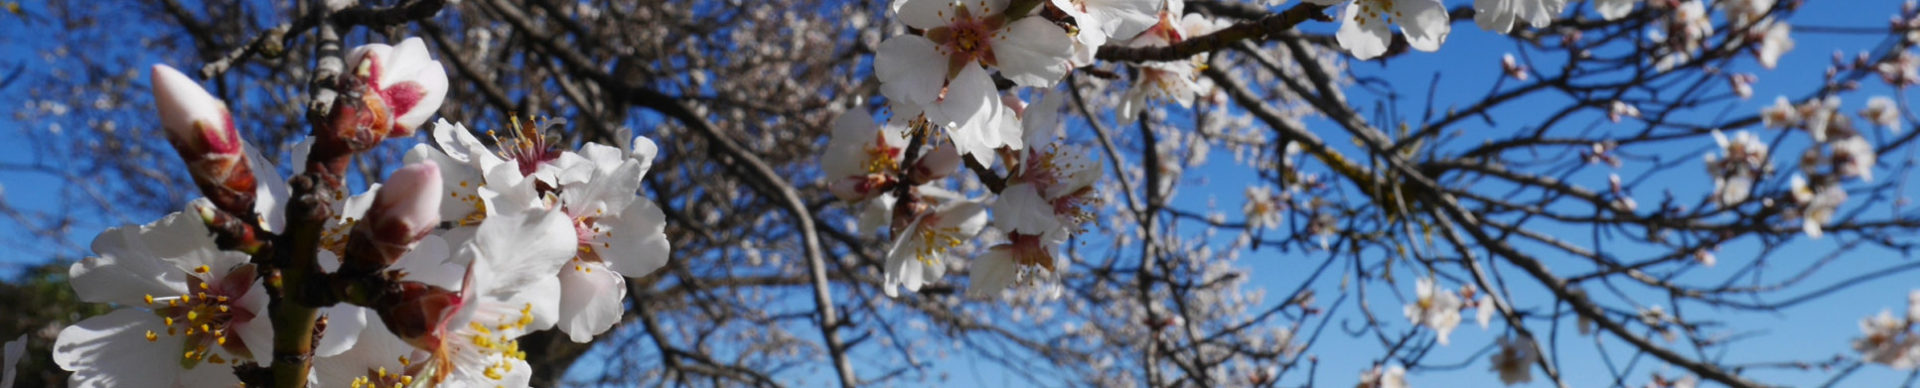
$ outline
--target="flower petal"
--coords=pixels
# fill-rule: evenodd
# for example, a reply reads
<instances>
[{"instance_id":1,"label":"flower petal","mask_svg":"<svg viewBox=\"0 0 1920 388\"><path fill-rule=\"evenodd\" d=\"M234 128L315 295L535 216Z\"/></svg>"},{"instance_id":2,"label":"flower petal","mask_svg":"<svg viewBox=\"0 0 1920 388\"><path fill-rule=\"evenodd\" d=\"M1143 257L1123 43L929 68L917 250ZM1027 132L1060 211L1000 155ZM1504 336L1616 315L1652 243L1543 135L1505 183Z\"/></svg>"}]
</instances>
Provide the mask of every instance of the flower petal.
<instances>
[{"instance_id":1,"label":"flower petal","mask_svg":"<svg viewBox=\"0 0 1920 388\"><path fill-rule=\"evenodd\" d=\"M560 274L561 294L557 327L576 343L588 343L596 335L606 331L619 321L624 310L622 302L627 292L623 274L607 269L605 263L595 262L576 262L574 268L563 268Z\"/></svg>"},{"instance_id":2,"label":"flower petal","mask_svg":"<svg viewBox=\"0 0 1920 388\"><path fill-rule=\"evenodd\" d=\"M873 63L875 76L881 80L881 93L888 98L923 105L933 102L939 96L942 86L946 83L948 71L948 58L940 53L933 42L923 37L911 35L904 35L891 38L882 43L878 49Z\"/></svg>"},{"instance_id":3,"label":"flower petal","mask_svg":"<svg viewBox=\"0 0 1920 388\"><path fill-rule=\"evenodd\" d=\"M1072 40L1059 26L1042 18L1024 18L1010 24L1004 32L994 34L990 43L1002 75L1018 85L1037 87L1048 87L1059 81L1068 71L1068 60L1072 54Z\"/></svg>"}]
</instances>

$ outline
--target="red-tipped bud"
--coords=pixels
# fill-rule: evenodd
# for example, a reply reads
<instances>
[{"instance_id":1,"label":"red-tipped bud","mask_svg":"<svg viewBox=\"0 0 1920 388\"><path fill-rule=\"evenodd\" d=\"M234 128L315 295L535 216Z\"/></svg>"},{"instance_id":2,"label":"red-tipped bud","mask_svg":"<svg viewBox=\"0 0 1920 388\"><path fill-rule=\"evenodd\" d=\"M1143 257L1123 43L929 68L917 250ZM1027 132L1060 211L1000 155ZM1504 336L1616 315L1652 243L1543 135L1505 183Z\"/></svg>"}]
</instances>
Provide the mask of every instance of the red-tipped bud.
<instances>
[{"instance_id":1,"label":"red-tipped bud","mask_svg":"<svg viewBox=\"0 0 1920 388\"><path fill-rule=\"evenodd\" d=\"M253 214L253 205L257 183L243 149L242 141L224 104L182 73L168 66L157 64L152 67L153 93L168 140L186 163L195 182L203 192L219 209L236 214Z\"/></svg>"},{"instance_id":2,"label":"red-tipped bud","mask_svg":"<svg viewBox=\"0 0 1920 388\"><path fill-rule=\"evenodd\" d=\"M442 199L442 180L437 164L427 161L406 166L394 172L379 190L364 219L355 226L347 245L340 273L347 274L370 274L385 268L399 259L439 223L440 204Z\"/></svg>"},{"instance_id":3,"label":"red-tipped bud","mask_svg":"<svg viewBox=\"0 0 1920 388\"><path fill-rule=\"evenodd\" d=\"M460 292L452 291L418 282L402 282L395 285L397 289L382 298L375 309L388 330L408 343L418 348L431 351L439 348L442 338L447 332L446 326L449 320L465 301Z\"/></svg>"},{"instance_id":4,"label":"red-tipped bud","mask_svg":"<svg viewBox=\"0 0 1920 388\"><path fill-rule=\"evenodd\" d=\"M378 128L383 137L411 137L415 130L429 119L442 103L448 87L448 81L444 69L439 62L433 59L423 41L416 37L407 39L396 45L370 44L357 47L350 53L348 63L354 83L369 88L370 96L378 98L391 113L390 128Z\"/></svg>"}]
</instances>

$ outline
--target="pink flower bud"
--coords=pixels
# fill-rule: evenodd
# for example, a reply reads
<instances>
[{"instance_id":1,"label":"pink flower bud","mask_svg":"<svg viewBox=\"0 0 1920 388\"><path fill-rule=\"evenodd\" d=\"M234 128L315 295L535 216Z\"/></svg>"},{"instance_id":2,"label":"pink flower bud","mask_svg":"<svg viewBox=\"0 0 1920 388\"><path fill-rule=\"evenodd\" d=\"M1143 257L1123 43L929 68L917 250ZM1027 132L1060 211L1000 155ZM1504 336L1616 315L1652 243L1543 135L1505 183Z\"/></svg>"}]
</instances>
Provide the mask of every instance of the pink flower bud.
<instances>
[{"instance_id":1,"label":"pink flower bud","mask_svg":"<svg viewBox=\"0 0 1920 388\"><path fill-rule=\"evenodd\" d=\"M910 179L916 182L923 183L946 177L958 169L962 158L952 143L943 143L930 150L919 158L910 172Z\"/></svg>"},{"instance_id":2,"label":"pink flower bud","mask_svg":"<svg viewBox=\"0 0 1920 388\"><path fill-rule=\"evenodd\" d=\"M222 210L236 214L252 214L256 185L241 139L224 104L179 71L163 64L157 64L152 67L153 93L168 140L185 161L196 184L215 205Z\"/></svg>"},{"instance_id":3,"label":"pink flower bud","mask_svg":"<svg viewBox=\"0 0 1920 388\"><path fill-rule=\"evenodd\" d=\"M410 250L415 243L436 227L439 222L440 205L442 198L442 181L437 164L429 161L410 165L395 171L379 190L364 219L355 226L346 248L340 274L368 274L386 268Z\"/></svg>"},{"instance_id":4,"label":"pink flower bud","mask_svg":"<svg viewBox=\"0 0 1920 388\"><path fill-rule=\"evenodd\" d=\"M399 137L412 136L415 129L426 122L443 102L448 88L446 73L440 62L432 58L424 42L418 37L405 39L395 47L385 44L370 44L357 47L351 52L347 63L352 70L350 75L357 83L370 89L372 95L379 97L392 115L390 131L385 132L386 137Z\"/></svg>"},{"instance_id":5,"label":"pink flower bud","mask_svg":"<svg viewBox=\"0 0 1920 388\"><path fill-rule=\"evenodd\" d=\"M395 287L399 290L390 292L377 301L375 310L388 330L411 345L424 350L437 350L443 342L441 338L448 333L446 325L455 312L459 310L465 300L461 292L452 291L418 282L400 282Z\"/></svg>"}]
</instances>

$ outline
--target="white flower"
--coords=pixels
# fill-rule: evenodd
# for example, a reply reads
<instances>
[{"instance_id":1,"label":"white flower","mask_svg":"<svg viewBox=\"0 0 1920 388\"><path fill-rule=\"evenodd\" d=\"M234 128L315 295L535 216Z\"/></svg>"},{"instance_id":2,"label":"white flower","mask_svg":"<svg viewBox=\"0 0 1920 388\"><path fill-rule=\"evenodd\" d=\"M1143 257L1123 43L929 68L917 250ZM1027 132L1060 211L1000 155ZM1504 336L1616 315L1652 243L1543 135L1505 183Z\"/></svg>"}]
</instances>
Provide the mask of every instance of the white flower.
<instances>
[{"instance_id":1,"label":"white flower","mask_svg":"<svg viewBox=\"0 0 1920 388\"><path fill-rule=\"evenodd\" d=\"M1751 192L1752 187L1758 178L1767 174L1771 170L1767 145L1755 136L1745 131L1737 131L1732 141L1717 129L1711 132L1722 151L1719 157L1709 154L1705 157L1708 173L1713 176L1715 185L1713 197L1719 206L1734 206L1747 200Z\"/></svg>"},{"instance_id":2,"label":"white flower","mask_svg":"<svg viewBox=\"0 0 1920 388\"><path fill-rule=\"evenodd\" d=\"M415 128L425 123L437 110L444 100L448 87L448 82L444 68L438 61L433 59L422 39L414 37L403 40L398 46L375 43L357 47L349 54L347 63L353 70L351 76L377 93L393 116L393 132L389 133L389 137L411 136Z\"/></svg>"},{"instance_id":3,"label":"white flower","mask_svg":"<svg viewBox=\"0 0 1920 388\"><path fill-rule=\"evenodd\" d=\"M1405 378L1406 371L1404 367L1399 365L1383 368L1377 365L1363 373L1358 384L1358 388L1406 388L1410 387Z\"/></svg>"},{"instance_id":4,"label":"white flower","mask_svg":"<svg viewBox=\"0 0 1920 388\"><path fill-rule=\"evenodd\" d=\"M1131 123L1142 109L1146 109L1148 100L1171 100L1183 107L1190 107L1195 96L1203 92L1203 86L1196 80L1197 72L1207 62L1208 55L1203 53L1183 60L1160 62L1147 62L1136 64L1137 74L1123 98L1116 112L1122 124ZM1187 14L1181 16L1183 2L1171 2L1153 26L1127 43L1128 46L1143 47L1166 46L1227 27L1226 23L1212 20L1200 14Z\"/></svg>"},{"instance_id":5,"label":"white flower","mask_svg":"<svg viewBox=\"0 0 1920 388\"><path fill-rule=\"evenodd\" d=\"M1411 47L1417 50L1430 52L1435 51L1443 44L1450 31L1450 18L1443 4L1437 0L1354 0L1342 10L1343 23L1336 35L1336 41L1358 59L1365 60L1377 57L1385 53L1392 39L1389 23L1399 24ZM1322 5L1334 5L1346 0L1306 0L1311 3Z\"/></svg>"},{"instance_id":6,"label":"white flower","mask_svg":"<svg viewBox=\"0 0 1920 388\"><path fill-rule=\"evenodd\" d=\"M1462 303L1454 292L1436 287L1434 277L1417 279L1416 291L1417 299L1404 307L1404 313L1414 325L1424 325L1436 331L1438 342L1443 345L1448 344L1449 333L1463 320L1460 314Z\"/></svg>"},{"instance_id":7,"label":"white flower","mask_svg":"<svg viewBox=\"0 0 1920 388\"><path fill-rule=\"evenodd\" d=\"M1729 74L1727 78L1731 88L1737 96L1744 100L1752 98L1753 90L1752 84L1757 81L1757 76L1750 73L1737 73L1735 74Z\"/></svg>"},{"instance_id":8,"label":"white flower","mask_svg":"<svg viewBox=\"0 0 1920 388\"><path fill-rule=\"evenodd\" d=\"M1500 351L1491 357L1492 366L1489 371L1496 371L1504 385L1512 385L1531 381L1531 369L1538 360L1539 356L1533 349L1533 342L1530 338L1524 337L1510 338L1504 337L1498 340Z\"/></svg>"},{"instance_id":9,"label":"white flower","mask_svg":"<svg viewBox=\"0 0 1920 388\"><path fill-rule=\"evenodd\" d=\"M1870 98L1866 108L1858 113L1862 118L1872 123L1889 129L1898 135L1903 129L1901 125L1901 114L1897 105L1893 99L1885 96L1875 96Z\"/></svg>"},{"instance_id":10,"label":"white flower","mask_svg":"<svg viewBox=\"0 0 1920 388\"><path fill-rule=\"evenodd\" d=\"M857 107L839 115L832 123L833 132L821 161L831 192L843 201L856 202L882 194L895 182L893 172L898 171L907 141L904 136L905 129L890 125L884 126L877 124L867 112Z\"/></svg>"},{"instance_id":11,"label":"white flower","mask_svg":"<svg viewBox=\"0 0 1920 388\"><path fill-rule=\"evenodd\" d=\"M1619 100L1615 100L1610 103L1608 116L1610 120L1615 123L1621 122L1624 117L1634 117L1636 118L1641 116L1641 111L1635 106Z\"/></svg>"},{"instance_id":12,"label":"white flower","mask_svg":"<svg viewBox=\"0 0 1920 388\"><path fill-rule=\"evenodd\" d=\"M1595 0L1594 5L1596 11L1600 13L1605 20L1616 20L1629 14L1632 10L1634 6L1642 0Z\"/></svg>"},{"instance_id":13,"label":"white flower","mask_svg":"<svg viewBox=\"0 0 1920 388\"><path fill-rule=\"evenodd\" d=\"M1286 205L1265 186L1248 186L1245 191L1246 201L1242 209L1247 221L1247 229L1259 229L1279 226L1282 219L1282 211Z\"/></svg>"},{"instance_id":14,"label":"white flower","mask_svg":"<svg viewBox=\"0 0 1920 388\"><path fill-rule=\"evenodd\" d=\"M1901 87L1920 84L1920 57L1907 50L1901 50L1894 54L1892 58L1876 64L1874 70L1882 77L1883 81L1892 86Z\"/></svg>"},{"instance_id":15,"label":"white flower","mask_svg":"<svg viewBox=\"0 0 1920 388\"><path fill-rule=\"evenodd\" d=\"M1803 118L1803 126L1816 142L1824 143L1840 134L1851 134L1853 130L1850 117L1839 112L1841 101L1838 96L1829 96L1825 98L1810 100L1797 107L1798 115Z\"/></svg>"},{"instance_id":16,"label":"white flower","mask_svg":"<svg viewBox=\"0 0 1920 388\"><path fill-rule=\"evenodd\" d=\"M1835 182L1830 182L1817 186L1810 186L1802 176L1797 174L1791 178L1791 192L1796 204L1800 207L1799 214L1803 221L1803 229L1809 237L1817 239L1823 235L1822 226L1829 222L1839 206L1844 203L1847 198L1846 192Z\"/></svg>"},{"instance_id":17,"label":"white flower","mask_svg":"<svg viewBox=\"0 0 1920 388\"><path fill-rule=\"evenodd\" d=\"M266 318L267 296L246 253L219 250L201 219L189 213L177 212L148 225L108 229L94 240L93 251L99 255L74 264L69 273L74 290L83 301L123 305L112 313L91 318L63 329L55 341L53 359L62 368L73 372L70 382L78 386L117 385L130 383L191 386L237 385L229 364L245 362L270 363L272 327Z\"/></svg>"},{"instance_id":18,"label":"white flower","mask_svg":"<svg viewBox=\"0 0 1920 388\"><path fill-rule=\"evenodd\" d=\"M1873 145L1862 136L1853 135L1832 143L1833 160L1834 172L1843 177L1858 177L1864 181L1873 181L1872 169L1876 162L1877 154Z\"/></svg>"},{"instance_id":19,"label":"white flower","mask_svg":"<svg viewBox=\"0 0 1920 388\"><path fill-rule=\"evenodd\" d=\"M1726 17L1737 25L1749 24L1761 20L1773 7L1775 0L1729 0L1720 2L1716 5L1725 12Z\"/></svg>"},{"instance_id":20,"label":"white flower","mask_svg":"<svg viewBox=\"0 0 1920 388\"><path fill-rule=\"evenodd\" d=\"M1755 51L1756 58L1761 65L1768 69L1774 69L1777 65L1779 58L1785 53L1793 49L1795 44L1790 35L1791 31L1790 25L1784 22L1769 19L1764 26L1755 27L1763 31Z\"/></svg>"},{"instance_id":21,"label":"white flower","mask_svg":"<svg viewBox=\"0 0 1920 388\"><path fill-rule=\"evenodd\" d=\"M375 330L361 330L353 342L355 345L336 355L315 358L310 375L310 386L321 387L377 387L410 386L417 379L424 381L432 377L421 374L432 364L415 360L431 360L431 354L414 348L384 328L378 317L368 314L369 324Z\"/></svg>"},{"instance_id":22,"label":"white flower","mask_svg":"<svg viewBox=\"0 0 1920 388\"><path fill-rule=\"evenodd\" d=\"M1548 26L1552 21L1565 7L1566 0L1475 0L1475 21L1483 29L1505 34L1510 31L1515 24L1524 21L1534 28L1543 28Z\"/></svg>"},{"instance_id":23,"label":"white flower","mask_svg":"<svg viewBox=\"0 0 1920 388\"><path fill-rule=\"evenodd\" d=\"M1655 29L1648 35L1651 40L1659 43L1656 48L1658 58L1654 63L1656 70L1665 71L1687 60L1693 59L1696 53L1702 49L1705 39L1713 34L1713 24L1706 11L1704 3L1698 0L1681 0L1665 18L1660 19Z\"/></svg>"},{"instance_id":24,"label":"white flower","mask_svg":"<svg viewBox=\"0 0 1920 388\"><path fill-rule=\"evenodd\" d=\"M443 386L525 386L532 373L518 347L517 338L527 333L554 327L560 313L554 301L560 300L562 292L558 274L575 252L577 243L566 215L558 210L532 210L497 215L488 219L478 227L474 238L455 251L453 262L467 265L452 311L435 321L421 322L429 329L422 337L402 339L431 354L428 369L420 373ZM391 330L397 323L384 314L381 318ZM427 276L446 277L445 272Z\"/></svg>"},{"instance_id":25,"label":"white flower","mask_svg":"<svg viewBox=\"0 0 1920 388\"><path fill-rule=\"evenodd\" d=\"M952 129L990 123L998 115L999 95L984 66L995 66L1001 70L1000 74L1018 85L1044 87L1058 81L1068 69L1073 42L1064 30L1043 18L1004 14L1009 0L956 1L952 0L904 0L896 2L894 8L900 20L910 27L925 31L923 35L904 35L891 38L881 44L874 60L875 75L881 80L881 92L890 99L918 106L935 123Z\"/></svg>"},{"instance_id":26,"label":"white flower","mask_svg":"<svg viewBox=\"0 0 1920 388\"><path fill-rule=\"evenodd\" d=\"M1103 167L1087 157L1088 151L1059 145L1054 130L1058 123L1058 111L1065 93L1046 93L1040 103L1026 109L1022 121L1025 143L1030 144L1009 166L1008 186L995 203L996 225L1004 230L1034 235L1058 233L1076 230L1078 225L1090 219L1094 185L1103 174Z\"/></svg>"},{"instance_id":27,"label":"white flower","mask_svg":"<svg viewBox=\"0 0 1920 388\"><path fill-rule=\"evenodd\" d=\"M1503 72L1508 76L1519 81L1525 81L1529 79L1528 67L1524 65L1519 64L1515 58L1511 53L1505 53L1502 57L1501 64Z\"/></svg>"},{"instance_id":28,"label":"white flower","mask_svg":"<svg viewBox=\"0 0 1920 388\"><path fill-rule=\"evenodd\" d=\"M1882 310L1879 315L1862 320L1859 325L1863 336L1854 340L1852 345L1853 349L1861 353L1862 359L1868 362L1884 364L1895 369L1913 369L1920 361L1920 339L1908 331L1909 322L1896 318L1887 310Z\"/></svg>"},{"instance_id":29,"label":"white flower","mask_svg":"<svg viewBox=\"0 0 1920 388\"><path fill-rule=\"evenodd\" d=\"M943 276L947 267L943 260L948 252L974 237L987 223L985 208L980 202L971 200L952 200L938 205L931 210L909 222L899 235L895 236L895 242L888 251L884 269L885 293L891 297L898 295L897 288L903 286L910 292L918 291L923 284L936 280Z\"/></svg>"},{"instance_id":30,"label":"white flower","mask_svg":"<svg viewBox=\"0 0 1920 388\"><path fill-rule=\"evenodd\" d=\"M0 372L0 388L4 388L13 387L17 374L16 365L22 358L24 354L26 345L26 335L24 334L14 340L5 343L3 352L0 356Z\"/></svg>"},{"instance_id":31,"label":"white flower","mask_svg":"<svg viewBox=\"0 0 1920 388\"><path fill-rule=\"evenodd\" d=\"M1798 109L1784 96L1777 96L1774 105L1762 109L1761 116L1764 126L1768 128L1782 129L1789 128L1800 125L1802 119Z\"/></svg>"},{"instance_id":32,"label":"white flower","mask_svg":"<svg viewBox=\"0 0 1920 388\"><path fill-rule=\"evenodd\" d=\"M577 248L570 267L560 270L561 287L559 328L577 342L585 343L617 322L624 311L625 277L645 276L665 265L669 257L669 243L664 235L665 215L653 202L637 196L644 170L642 160L651 161L653 154L630 153L607 146L589 143L580 152L588 162L575 166L572 170L591 170L584 173L568 174L586 176L585 180L561 182L557 206L572 222Z\"/></svg>"},{"instance_id":33,"label":"white flower","mask_svg":"<svg viewBox=\"0 0 1920 388\"><path fill-rule=\"evenodd\" d=\"M1052 253L1053 248L1064 241L1064 235L1029 235L1009 233L1010 242L992 247L984 254L974 260L970 269L968 295L978 297L997 296L1003 291L1016 285L1039 287L1048 298L1057 298L1062 290L1057 284L1058 274L1058 265Z\"/></svg>"}]
</instances>

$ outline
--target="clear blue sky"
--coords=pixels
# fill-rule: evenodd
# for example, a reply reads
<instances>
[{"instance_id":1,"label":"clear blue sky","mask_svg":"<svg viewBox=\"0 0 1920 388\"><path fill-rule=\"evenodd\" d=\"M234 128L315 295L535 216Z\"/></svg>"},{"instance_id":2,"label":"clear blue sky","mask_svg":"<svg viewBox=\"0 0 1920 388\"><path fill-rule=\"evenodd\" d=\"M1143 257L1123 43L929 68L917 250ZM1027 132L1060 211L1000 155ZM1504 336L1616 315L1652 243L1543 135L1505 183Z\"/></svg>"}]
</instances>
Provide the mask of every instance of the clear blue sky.
<instances>
[{"instance_id":1,"label":"clear blue sky","mask_svg":"<svg viewBox=\"0 0 1920 388\"><path fill-rule=\"evenodd\" d=\"M1887 308L1902 312L1906 290L1920 287L1914 276L1892 276L1875 280L1829 297L1772 314L1702 311L1695 305L1688 312L1745 327L1768 327L1756 337L1730 345L1727 352L1705 355L1730 362L1751 362L1817 359L1837 354L1852 354L1847 341L1858 335L1857 320ZM1771 102L1774 95L1801 96L1811 89L1836 49L1850 53L1879 47L1879 38L1809 32L1801 26L1885 27L1885 18L1900 7L1899 0L1811 1L1794 16L1796 47L1775 70L1767 71L1745 60L1733 70L1759 74L1755 97L1730 110L1750 113ZM1513 44L1470 23L1457 23L1441 53L1416 53L1399 57L1385 69L1374 63L1354 63L1358 73L1383 77L1403 87L1402 95L1423 95L1432 74L1446 69L1436 94L1441 107L1475 102L1497 72L1498 55L1515 49ZM1469 323L1454 333L1452 346L1437 349L1427 360L1428 364L1470 363L1458 370L1415 370L1409 376L1415 387L1465 387L1498 386L1481 351L1505 330L1499 324L1485 332ZM0 15L0 53L0 69L11 70L16 63L29 63L26 77L0 91L0 106L15 108L27 103L25 89L60 86L46 83L39 54L57 31L50 28L23 28L19 20ZM1175 205L1192 210L1206 210L1210 202L1221 212L1237 218L1245 182L1253 177L1222 152L1211 156L1214 165L1191 171ZM1321 359L1319 382L1332 386L1348 386L1382 351L1372 340L1351 338L1334 329L1326 332L1310 353ZM1295 285L1306 271L1300 267L1320 262L1317 253L1282 253L1268 248L1242 258L1254 280L1248 287L1268 289L1270 299ZM1575 387L1608 386L1608 374L1588 339L1572 335L1570 326L1561 330L1561 367ZM996 386L1014 382L1000 366L959 355L956 359L937 360L931 373L951 375L945 386ZM0 184L7 199L17 206L50 206L59 202L52 191L35 189L67 184L57 177L0 170ZM1838 262L1842 269L1824 273L1808 283L1822 286L1905 259L1890 252L1856 251ZM1720 266L1691 273L1684 280L1705 281L1724 278L1724 273L1753 259L1755 243L1750 239L1720 249ZM1830 238L1817 241L1799 240L1787 251L1775 253L1775 270L1789 269L1837 243ZM1896 385L1908 375L1870 364L1840 385L1876 387ZM1831 373L1761 370L1748 374L1757 380L1800 386L1819 385ZM1682 167L1670 175L1673 191L1678 198L1698 198L1708 187L1698 169ZM0 253L0 278L10 277L20 264L46 261L50 247L29 247L23 252ZM0 142L0 164L21 163L59 155L43 155L24 141ZM1405 329L1398 310L1382 284L1373 290L1375 314L1388 318L1389 329ZM1869 81L1864 91L1846 94L1845 113L1859 110L1867 96L1892 93L1876 81ZM47 123L7 120L0 128L19 137L49 131ZM1627 385L1645 384L1649 370L1672 376L1680 372L1643 358ZM1694 159L1713 145L1704 139L1697 144L1676 144L1656 152ZM1522 286L1515 289L1523 308L1551 309L1534 289ZM1875 173L1882 179L1906 179L1889 167L1907 160L1905 155L1887 155ZM1604 188L1606 171L1597 169L1571 178L1575 183ZM71 233L81 242L116 220L74 226ZM1341 277L1337 273L1320 278L1321 302L1330 301ZM1775 165L1784 167L1805 144L1789 144L1775 150ZM1663 185L1647 185L1634 192L1643 206L1657 201ZM813 386L831 382L828 368L793 376ZM1512 108L1493 112L1515 123L1531 123L1526 110ZM1617 341L1604 341L1617 364L1625 365L1627 347ZM1584 269L1586 264L1557 258L1546 258L1553 268ZM1327 122L1309 122L1310 127L1331 139L1341 139ZM1699 109L1702 122L1728 109L1724 105ZM1333 326L1352 319L1352 303L1347 304ZM1414 99L1399 108L1406 112L1418 112L1421 102ZM1354 91L1351 97L1369 107L1373 97ZM153 56L119 47L111 55ZM1512 131L1511 127L1478 128L1471 122L1465 130ZM1583 126L1602 117L1589 115L1569 123ZM1585 244L1585 230L1566 237L1578 244ZM792 331L810 340L817 334L809 328ZM1304 374L1290 374L1287 385L1301 384ZM1403 282L1397 293L1410 294L1411 282ZM1696 354L1682 344L1670 344L1689 356ZM1635 176L1638 170L1630 163L1622 175ZM1413 274L1402 269L1396 276L1410 280ZM1529 284L1526 280L1509 276L1511 284ZM30 14L41 4L25 2ZM796 300L796 308L811 304L804 298ZM1536 370L1536 386L1547 386ZM1469 4L1464 0L1447 0L1449 5ZM1581 3L1574 12L1591 12ZM19 230L0 230L16 238Z\"/></svg>"}]
</instances>

